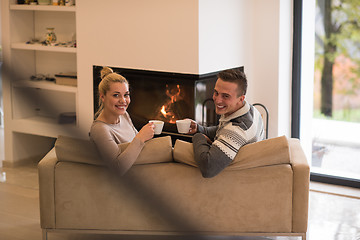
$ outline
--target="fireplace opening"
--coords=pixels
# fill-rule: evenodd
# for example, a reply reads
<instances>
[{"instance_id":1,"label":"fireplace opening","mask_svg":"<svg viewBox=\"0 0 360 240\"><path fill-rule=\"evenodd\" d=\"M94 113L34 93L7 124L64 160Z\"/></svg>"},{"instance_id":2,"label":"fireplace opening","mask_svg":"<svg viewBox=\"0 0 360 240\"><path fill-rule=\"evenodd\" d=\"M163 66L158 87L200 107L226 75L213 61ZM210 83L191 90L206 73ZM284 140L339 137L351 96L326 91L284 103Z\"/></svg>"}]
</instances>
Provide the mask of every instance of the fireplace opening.
<instances>
[{"instance_id":1,"label":"fireplace opening","mask_svg":"<svg viewBox=\"0 0 360 240\"><path fill-rule=\"evenodd\" d=\"M218 125L218 118L215 113L215 109L212 100L213 91L217 77L218 72L198 75L196 74L188 74L153 71L134 69L111 67L115 72L120 74L126 78L129 82L130 88L131 102L127 110L132 119L134 125L138 130L150 120L160 120L164 121L163 133L166 135L177 135L176 120L187 118L193 119L200 124L207 126ZM98 85L101 80L100 73L102 66L93 66L94 113L98 108ZM239 69L243 70L243 66Z\"/></svg>"}]
</instances>

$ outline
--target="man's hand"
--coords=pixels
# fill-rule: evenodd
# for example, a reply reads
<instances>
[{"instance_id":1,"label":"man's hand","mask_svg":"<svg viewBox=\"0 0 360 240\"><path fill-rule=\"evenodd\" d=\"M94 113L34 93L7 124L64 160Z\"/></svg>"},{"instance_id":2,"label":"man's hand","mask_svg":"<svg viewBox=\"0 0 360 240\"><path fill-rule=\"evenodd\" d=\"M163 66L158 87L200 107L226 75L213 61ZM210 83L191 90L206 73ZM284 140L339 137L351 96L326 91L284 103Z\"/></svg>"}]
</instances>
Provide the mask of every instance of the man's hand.
<instances>
[{"instance_id":1,"label":"man's hand","mask_svg":"<svg viewBox=\"0 0 360 240\"><path fill-rule=\"evenodd\" d=\"M208 142L211 146L212 142L208 136L204 134L203 135L207 141L207 144Z\"/></svg>"},{"instance_id":2,"label":"man's hand","mask_svg":"<svg viewBox=\"0 0 360 240\"><path fill-rule=\"evenodd\" d=\"M188 120L191 120L190 128L188 134L195 134L197 131L197 124L194 120L190 119Z\"/></svg>"}]
</instances>

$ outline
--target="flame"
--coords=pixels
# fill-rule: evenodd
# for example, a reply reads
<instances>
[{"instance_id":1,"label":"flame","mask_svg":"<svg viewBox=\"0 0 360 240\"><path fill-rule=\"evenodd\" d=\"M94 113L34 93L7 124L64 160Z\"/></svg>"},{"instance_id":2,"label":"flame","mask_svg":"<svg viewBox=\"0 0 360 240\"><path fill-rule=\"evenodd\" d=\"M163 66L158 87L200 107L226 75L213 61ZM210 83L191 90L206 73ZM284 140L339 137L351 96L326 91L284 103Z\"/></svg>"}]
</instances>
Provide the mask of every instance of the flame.
<instances>
[{"instance_id":1,"label":"flame","mask_svg":"<svg viewBox=\"0 0 360 240\"><path fill-rule=\"evenodd\" d=\"M176 121L176 117L172 108L173 103L183 99L183 98L184 97L180 96L181 91L180 89L180 85L177 85L176 88L169 88L167 84L166 87L167 87L166 94L169 98L169 99L161 108L160 112L166 120L168 120L169 123L175 123Z\"/></svg>"},{"instance_id":2,"label":"flame","mask_svg":"<svg viewBox=\"0 0 360 240\"><path fill-rule=\"evenodd\" d=\"M165 110L165 105L163 105L160 111L163 115L165 117L166 117L166 113L167 114Z\"/></svg>"}]
</instances>

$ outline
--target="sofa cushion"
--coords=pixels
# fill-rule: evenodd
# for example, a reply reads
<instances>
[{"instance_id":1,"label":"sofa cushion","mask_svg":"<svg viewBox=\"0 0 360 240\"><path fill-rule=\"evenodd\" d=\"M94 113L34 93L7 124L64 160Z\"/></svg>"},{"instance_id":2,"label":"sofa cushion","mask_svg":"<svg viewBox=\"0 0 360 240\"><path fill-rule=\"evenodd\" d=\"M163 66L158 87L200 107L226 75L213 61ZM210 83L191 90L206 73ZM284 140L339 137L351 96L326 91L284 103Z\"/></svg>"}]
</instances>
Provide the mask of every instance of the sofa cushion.
<instances>
[{"instance_id":1,"label":"sofa cushion","mask_svg":"<svg viewBox=\"0 0 360 240\"><path fill-rule=\"evenodd\" d=\"M290 158L288 140L285 136L278 137L269 139L254 143L248 144L240 148L240 149L232 162L225 170L235 170L246 169L263 166L275 165L279 164L290 163ZM176 140L173 152L174 161L183 163L187 164L191 166L197 167L198 165L194 159L193 145L191 143L180 140Z\"/></svg>"},{"instance_id":2,"label":"sofa cushion","mask_svg":"<svg viewBox=\"0 0 360 240\"><path fill-rule=\"evenodd\" d=\"M101 157L96 147L95 143L89 140L79 139L63 136L59 136L55 143L55 149L57 157L59 161L75 162L84 163L95 165L104 165L104 161L101 161ZM172 161L172 145L170 135L165 137L160 137L152 139L146 142L143 148L134 164L134 165L141 164L157 163L164 162L168 162ZM124 144L118 144L122 151L130 144L128 143L122 143Z\"/></svg>"}]
</instances>

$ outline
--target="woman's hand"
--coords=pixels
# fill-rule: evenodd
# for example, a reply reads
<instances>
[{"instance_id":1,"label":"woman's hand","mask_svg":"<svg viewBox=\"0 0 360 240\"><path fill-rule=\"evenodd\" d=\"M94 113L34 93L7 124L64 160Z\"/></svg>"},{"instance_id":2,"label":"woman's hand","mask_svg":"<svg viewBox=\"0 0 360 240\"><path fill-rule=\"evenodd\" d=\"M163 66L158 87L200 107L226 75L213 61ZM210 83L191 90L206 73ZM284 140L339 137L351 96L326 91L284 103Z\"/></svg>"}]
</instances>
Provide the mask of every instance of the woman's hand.
<instances>
[{"instance_id":1,"label":"woman's hand","mask_svg":"<svg viewBox=\"0 0 360 240\"><path fill-rule=\"evenodd\" d=\"M145 125L141 128L141 129L136 136L138 138L143 142L145 142L153 138L154 134L154 123L149 123Z\"/></svg>"}]
</instances>

